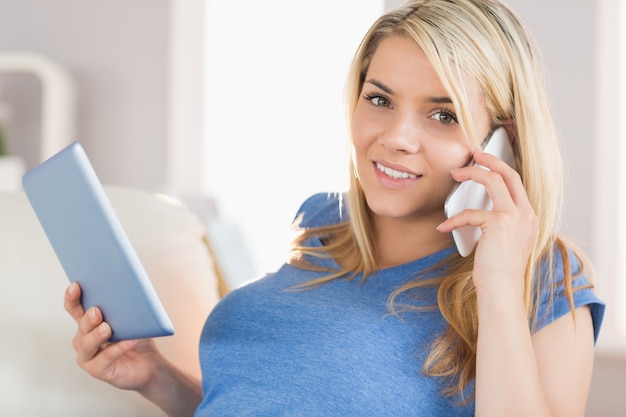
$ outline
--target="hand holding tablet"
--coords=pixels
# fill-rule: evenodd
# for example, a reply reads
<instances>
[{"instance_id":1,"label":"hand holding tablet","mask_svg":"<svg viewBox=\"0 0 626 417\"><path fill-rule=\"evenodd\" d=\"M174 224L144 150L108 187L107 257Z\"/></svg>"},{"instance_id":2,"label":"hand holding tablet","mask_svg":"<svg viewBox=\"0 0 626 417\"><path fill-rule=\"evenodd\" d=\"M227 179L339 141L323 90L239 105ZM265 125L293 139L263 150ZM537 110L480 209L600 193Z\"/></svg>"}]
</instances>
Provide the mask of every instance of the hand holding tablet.
<instances>
[{"instance_id":1,"label":"hand holding tablet","mask_svg":"<svg viewBox=\"0 0 626 417\"><path fill-rule=\"evenodd\" d=\"M82 291L81 302L85 310L97 305L112 329L111 341L173 335L174 329L143 267L127 237L82 147L78 142L74 142L34 169L25 174L22 181L27 196L32 207L70 281L79 283Z\"/></svg>"}]
</instances>

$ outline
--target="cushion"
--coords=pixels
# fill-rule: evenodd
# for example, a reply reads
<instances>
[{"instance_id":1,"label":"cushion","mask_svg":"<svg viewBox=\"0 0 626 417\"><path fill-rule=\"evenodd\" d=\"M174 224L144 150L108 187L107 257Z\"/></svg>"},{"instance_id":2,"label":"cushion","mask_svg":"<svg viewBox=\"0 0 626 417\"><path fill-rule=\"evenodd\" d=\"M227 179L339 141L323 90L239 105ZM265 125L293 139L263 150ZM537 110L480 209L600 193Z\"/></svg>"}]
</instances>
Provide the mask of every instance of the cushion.
<instances>
[{"instance_id":1,"label":"cushion","mask_svg":"<svg viewBox=\"0 0 626 417\"><path fill-rule=\"evenodd\" d=\"M71 342L77 326L63 308L63 294L69 282L23 192L0 192L0 329L2 336L0 349L0 415L95 416L157 416L165 414L136 393L118 390L90 377L77 366ZM219 298L216 269L206 244L206 229L204 223L183 204L166 196L126 187L106 186L105 190L174 325L176 335L157 339L157 344L166 357L186 371L199 377L198 343L204 321Z\"/></svg>"}]
</instances>

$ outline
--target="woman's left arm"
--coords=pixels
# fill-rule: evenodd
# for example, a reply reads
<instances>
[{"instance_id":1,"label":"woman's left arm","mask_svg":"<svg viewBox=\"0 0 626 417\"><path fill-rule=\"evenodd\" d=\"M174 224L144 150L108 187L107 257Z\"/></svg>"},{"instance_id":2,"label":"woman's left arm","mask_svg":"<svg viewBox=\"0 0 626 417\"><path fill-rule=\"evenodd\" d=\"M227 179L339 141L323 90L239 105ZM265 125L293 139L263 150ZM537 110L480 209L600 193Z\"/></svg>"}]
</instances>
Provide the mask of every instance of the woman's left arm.
<instances>
[{"instance_id":1,"label":"woman's left arm","mask_svg":"<svg viewBox=\"0 0 626 417\"><path fill-rule=\"evenodd\" d=\"M556 320L531 336L524 308L515 309L497 302L483 302L479 301L479 324L476 372L476 416L584 416L592 372L594 353L593 328L589 308L585 306L576 309L573 316L568 314Z\"/></svg>"},{"instance_id":2,"label":"woman's left arm","mask_svg":"<svg viewBox=\"0 0 626 417\"><path fill-rule=\"evenodd\" d=\"M475 387L476 397L476 417L491 416L584 416L594 357L594 339L591 315L588 307L581 307L549 324L534 335L531 334L524 302L524 273L537 234L538 220L529 202L518 174L504 163L493 156L479 151L474 154L475 161L489 169L466 167L453 171L452 175L456 181L474 180L484 185L495 204L492 211L467 210L452 217L438 227L443 233L467 225L480 226L483 233L475 251L473 276L478 305L478 332Z\"/></svg>"}]
</instances>

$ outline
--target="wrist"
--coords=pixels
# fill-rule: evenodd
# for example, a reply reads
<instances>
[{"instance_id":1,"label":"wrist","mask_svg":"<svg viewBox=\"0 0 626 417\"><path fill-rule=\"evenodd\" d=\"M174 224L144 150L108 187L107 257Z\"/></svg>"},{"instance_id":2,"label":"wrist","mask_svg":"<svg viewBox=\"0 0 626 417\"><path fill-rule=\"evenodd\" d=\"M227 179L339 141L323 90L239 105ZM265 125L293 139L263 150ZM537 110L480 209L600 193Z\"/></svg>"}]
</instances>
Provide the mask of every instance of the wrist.
<instances>
[{"instance_id":1,"label":"wrist","mask_svg":"<svg viewBox=\"0 0 626 417\"><path fill-rule=\"evenodd\" d=\"M485 329L485 326L510 327L516 323L524 326L528 326L528 315L522 295L511 295L510 291L507 296L500 293L496 293L485 291L480 293L477 292L477 309L479 325Z\"/></svg>"},{"instance_id":2,"label":"wrist","mask_svg":"<svg viewBox=\"0 0 626 417\"><path fill-rule=\"evenodd\" d=\"M477 300L487 306L498 308L507 308L521 305L524 309L524 295L525 289L524 280L524 274L479 274L474 272L473 280L476 292Z\"/></svg>"},{"instance_id":3,"label":"wrist","mask_svg":"<svg viewBox=\"0 0 626 417\"><path fill-rule=\"evenodd\" d=\"M138 391L143 396L158 406L170 416L193 416L194 413L202 398L201 384L199 380L183 372L177 368L162 355L155 355L153 374L143 389Z\"/></svg>"}]
</instances>

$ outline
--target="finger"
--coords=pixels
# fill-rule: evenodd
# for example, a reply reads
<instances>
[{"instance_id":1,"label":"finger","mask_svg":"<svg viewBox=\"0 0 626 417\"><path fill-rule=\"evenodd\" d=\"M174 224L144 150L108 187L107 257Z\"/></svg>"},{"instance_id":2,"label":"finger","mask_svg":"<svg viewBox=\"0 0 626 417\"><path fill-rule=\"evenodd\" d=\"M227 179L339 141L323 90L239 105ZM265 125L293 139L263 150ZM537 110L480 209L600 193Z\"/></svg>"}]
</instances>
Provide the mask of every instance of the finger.
<instances>
[{"instance_id":1,"label":"finger","mask_svg":"<svg viewBox=\"0 0 626 417\"><path fill-rule=\"evenodd\" d=\"M472 166L458 169L451 172L453 179L460 182L471 180L486 187L487 193L494 203L494 210L508 211L514 209L515 205L504 179L499 173L479 167Z\"/></svg>"},{"instance_id":2,"label":"finger","mask_svg":"<svg viewBox=\"0 0 626 417\"><path fill-rule=\"evenodd\" d=\"M103 315L98 307L90 307L83 316L78 323L78 334L85 335L92 332L99 325L104 322Z\"/></svg>"},{"instance_id":3,"label":"finger","mask_svg":"<svg viewBox=\"0 0 626 417\"><path fill-rule=\"evenodd\" d=\"M520 174L506 163L493 155L483 152L476 152L474 155L474 160L479 164L500 175L503 179L508 189L512 199L516 205L524 204L528 201L527 199L526 190L524 189Z\"/></svg>"},{"instance_id":4,"label":"finger","mask_svg":"<svg viewBox=\"0 0 626 417\"><path fill-rule=\"evenodd\" d=\"M112 332L109 324L104 321L101 311L96 307L91 307L78 322L78 330L73 341L73 346L79 357L79 364L91 359L107 342L111 336Z\"/></svg>"},{"instance_id":5,"label":"finger","mask_svg":"<svg viewBox=\"0 0 626 417\"><path fill-rule=\"evenodd\" d=\"M480 150L473 152L473 158L475 162L487 168L492 171L496 172L504 176L507 171L516 171L506 163L497 157L489 153Z\"/></svg>"},{"instance_id":6,"label":"finger","mask_svg":"<svg viewBox=\"0 0 626 417\"><path fill-rule=\"evenodd\" d=\"M75 351L77 352L77 363L82 366L93 359L101 350L102 348L107 346L107 342L111 336L111 329L107 322L102 321L88 332L79 331L73 341ZM87 317L91 314L87 313L84 321L86 322L93 319Z\"/></svg>"},{"instance_id":7,"label":"finger","mask_svg":"<svg viewBox=\"0 0 626 417\"><path fill-rule=\"evenodd\" d=\"M117 360L137 345L138 340L125 340L123 341L116 342L109 345L101 351L98 358L101 366L107 366L111 363Z\"/></svg>"},{"instance_id":8,"label":"finger","mask_svg":"<svg viewBox=\"0 0 626 417\"><path fill-rule=\"evenodd\" d=\"M448 233L458 228L466 226L476 226L482 229L487 220L488 215L485 211L470 209L466 209L446 220L437 226L437 230L443 233Z\"/></svg>"},{"instance_id":9,"label":"finger","mask_svg":"<svg viewBox=\"0 0 626 417\"><path fill-rule=\"evenodd\" d=\"M75 282L70 284L66 290L64 300L64 307L67 312L73 317L75 321L79 322L85 313L83 308L80 302L81 292L80 285Z\"/></svg>"},{"instance_id":10,"label":"finger","mask_svg":"<svg viewBox=\"0 0 626 417\"><path fill-rule=\"evenodd\" d=\"M105 380L112 380L116 376L112 374L113 364L129 351L135 347L138 341L136 340L127 340L114 343L109 345L103 349L91 360L81 365L86 372L93 377Z\"/></svg>"}]
</instances>

